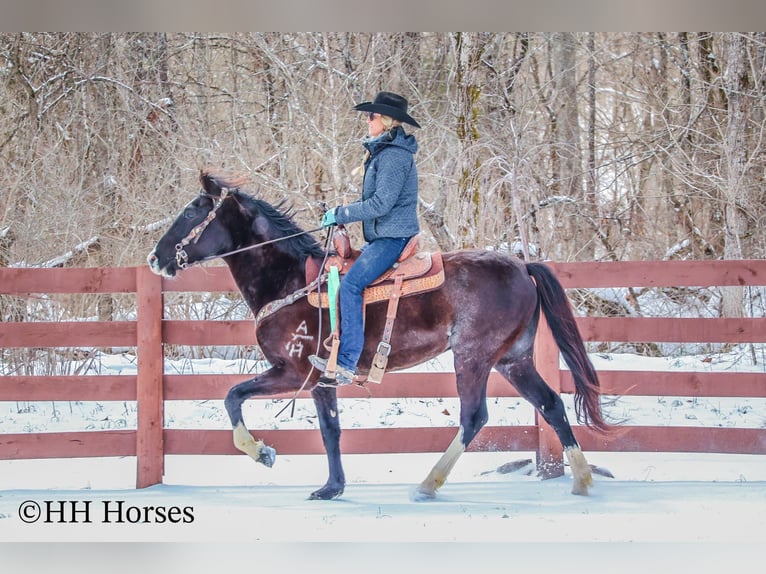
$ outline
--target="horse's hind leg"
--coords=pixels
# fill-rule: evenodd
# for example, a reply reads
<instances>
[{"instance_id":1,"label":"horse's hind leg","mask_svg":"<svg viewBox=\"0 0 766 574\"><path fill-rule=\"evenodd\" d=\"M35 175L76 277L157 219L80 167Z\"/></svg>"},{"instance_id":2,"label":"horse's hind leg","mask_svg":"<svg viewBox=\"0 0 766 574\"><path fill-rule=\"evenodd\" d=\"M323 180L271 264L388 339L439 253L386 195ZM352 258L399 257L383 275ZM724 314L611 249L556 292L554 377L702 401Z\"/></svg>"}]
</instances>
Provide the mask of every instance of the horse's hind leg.
<instances>
[{"instance_id":1,"label":"horse's hind leg","mask_svg":"<svg viewBox=\"0 0 766 574\"><path fill-rule=\"evenodd\" d=\"M505 357L494 367L518 390L522 397L529 401L549 425L553 428L561 443L570 465L573 479L572 494L588 495L588 488L592 483L591 471L575 437L567 417L564 405L559 395L554 392L545 382L535 368L531 353L527 353L520 358Z\"/></svg>"},{"instance_id":2,"label":"horse's hind leg","mask_svg":"<svg viewBox=\"0 0 766 574\"><path fill-rule=\"evenodd\" d=\"M456 370L457 386L460 399L460 427L452 442L425 479L416 489L415 498L421 500L434 498L438 489L446 482L448 476L459 458L476 435L487 422L488 414L486 403L486 387L490 368L479 365L472 361L465 365L456 356Z\"/></svg>"},{"instance_id":3,"label":"horse's hind leg","mask_svg":"<svg viewBox=\"0 0 766 574\"><path fill-rule=\"evenodd\" d=\"M427 477L416 489L414 498L417 500L424 500L434 498L438 489L445 483L448 476L459 458L465 450L466 446L464 439L464 430L462 425L461 425L456 436L443 455L432 469Z\"/></svg>"}]
</instances>

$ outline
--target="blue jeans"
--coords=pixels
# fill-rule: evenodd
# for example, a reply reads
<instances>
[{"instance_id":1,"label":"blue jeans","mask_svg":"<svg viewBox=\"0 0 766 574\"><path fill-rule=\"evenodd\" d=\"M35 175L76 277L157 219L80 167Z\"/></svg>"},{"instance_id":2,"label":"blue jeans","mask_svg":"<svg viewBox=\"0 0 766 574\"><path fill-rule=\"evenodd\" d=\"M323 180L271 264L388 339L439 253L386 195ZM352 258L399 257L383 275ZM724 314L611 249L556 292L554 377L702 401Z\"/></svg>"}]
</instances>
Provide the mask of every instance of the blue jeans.
<instances>
[{"instance_id":1,"label":"blue jeans","mask_svg":"<svg viewBox=\"0 0 766 574\"><path fill-rule=\"evenodd\" d=\"M410 238L379 238L365 245L360 256L341 281L339 292L341 323L340 345L338 355L338 364L354 373L358 361L364 347L364 328L363 291L371 283L379 277L395 263Z\"/></svg>"}]
</instances>

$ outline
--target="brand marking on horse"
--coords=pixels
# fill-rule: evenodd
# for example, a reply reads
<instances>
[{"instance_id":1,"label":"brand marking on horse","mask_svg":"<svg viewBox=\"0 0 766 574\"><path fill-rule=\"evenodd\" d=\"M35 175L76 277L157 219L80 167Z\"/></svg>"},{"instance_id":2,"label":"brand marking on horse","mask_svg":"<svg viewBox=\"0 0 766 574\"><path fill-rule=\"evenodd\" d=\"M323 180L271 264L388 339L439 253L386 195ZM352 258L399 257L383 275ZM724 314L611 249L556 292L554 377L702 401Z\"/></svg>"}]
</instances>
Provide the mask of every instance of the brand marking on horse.
<instances>
[{"instance_id":1,"label":"brand marking on horse","mask_svg":"<svg viewBox=\"0 0 766 574\"><path fill-rule=\"evenodd\" d=\"M313 341L314 337L308 334L308 329L305 319L298 326L291 334L291 339L285 344L285 348L288 352L289 356L294 356L303 357L304 345L303 341Z\"/></svg>"}]
</instances>

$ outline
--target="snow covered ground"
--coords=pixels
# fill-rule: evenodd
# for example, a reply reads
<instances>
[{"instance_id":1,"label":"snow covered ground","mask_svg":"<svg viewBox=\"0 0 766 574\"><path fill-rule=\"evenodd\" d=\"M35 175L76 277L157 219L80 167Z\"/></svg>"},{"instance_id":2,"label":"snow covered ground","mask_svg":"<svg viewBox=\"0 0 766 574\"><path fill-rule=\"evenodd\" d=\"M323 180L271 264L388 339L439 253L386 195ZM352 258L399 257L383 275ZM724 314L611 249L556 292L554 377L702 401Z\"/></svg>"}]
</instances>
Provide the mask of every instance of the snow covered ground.
<instances>
[{"instance_id":1,"label":"snow covered ground","mask_svg":"<svg viewBox=\"0 0 766 574\"><path fill-rule=\"evenodd\" d=\"M81 572L88 565L115 572L132 571L148 563L153 569L177 571L180 565L218 571L236 558L266 572L309 568L319 572L418 570L505 572L521 567L545 571L555 567L575 572L718 571L760 560L761 537L766 528L766 456L656 453L585 453L590 463L612 471L614 478L597 475L589 497L572 496L570 475L544 482L537 477L531 464L510 473L499 472L500 466L533 457L533 453L465 453L434 502L413 502L411 492L438 459L439 453L392 455L346 455L344 461L348 484L342 498L331 501L308 501L308 494L325 482L327 469L324 456L279 456L273 469L257 465L245 456L167 456L165 484L135 491L135 458L0 461L0 542L100 542L98 546L57 547L40 555L25 545L0 545L0 568L7 572L34 571L37 563L46 570ZM676 397L623 397L605 399L606 412L635 424L765 427L765 400ZM0 433L136 428L134 403L0 403ZM340 415L344 427L455 425L457 403L439 399L383 401L358 398L343 400ZM628 354L592 354L597 369L765 371L759 355L737 349L723 354L648 359ZM317 428L312 404L301 400L293 418L287 411L275 418L284 401L249 401L244 416L250 428ZM165 417L168 428L230 428L220 401L167 402ZM167 363L172 372L251 372L263 366L224 358ZM530 424L533 411L523 400L490 400L490 424ZM129 355L99 356L92 372L132 372L136 359ZM169 547L141 546L126 553L120 542L187 542ZM450 357L423 368L444 368ZM33 520L35 507L50 518Z\"/></svg>"},{"instance_id":2,"label":"snow covered ground","mask_svg":"<svg viewBox=\"0 0 766 574\"><path fill-rule=\"evenodd\" d=\"M326 478L323 456L282 456L272 470L255 464L245 457L168 457L166 484L142 490L131 489L135 461L131 458L106 460L14 461L2 469L3 482L26 479L28 486L0 489L0 540L7 542L99 542L98 546L47 547L39 554L28 546L0 546L0 563L6 572L87 570L131 573L141 567L173 572L187 566L193 571L216 571L242 564L267 572L309 568L312 572L468 571L497 572L560 569L567 572L718 572L759 563L766 516L766 456L591 453L590 462L612 469L617 478L596 477L590 497L571 496L569 475L544 482L523 471L509 474L495 472L499 465L524 457L527 453L466 453L434 502L412 502L410 492L434 463L437 455L354 455L345 457L348 484L344 496L334 501L309 501L306 496ZM28 503L78 506L81 521L83 504L89 503L91 523L53 523L24 523L19 517ZM193 520L178 523L128 522L132 514L159 507L187 512ZM116 504L122 504L127 521L117 523ZM143 542L126 554L119 542ZM153 542L186 542L157 548Z\"/></svg>"},{"instance_id":3,"label":"snow covered ground","mask_svg":"<svg viewBox=\"0 0 766 574\"><path fill-rule=\"evenodd\" d=\"M165 484L135 491L135 458L0 461L0 541L155 541L408 543L415 541L435 543L468 542L516 543L529 542L758 543L766 526L766 456L647 453L585 453L590 463L610 470L616 478L597 476L590 497L571 496L570 475L542 482L529 465L509 474L497 471L504 464L534 457L532 453L465 453L434 502L412 502L411 489L422 480L438 458L438 453L399 455L349 455L344 458L348 483L344 497L333 501L308 501L306 496L327 478L324 456L279 456L272 470L256 464L244 456L167 456ZM624 397L606 401L606 409L619 419L628 416L631 424L705 425L763 427L766 423L764 400L675 397ZM135 405L124 403L0 403L0 432L38 432L135 427ZM344 399L340 415L344 426L454 425L458 409L447 401ZM598 369L763 370L763 365L745 360L750 354L733 351L724 355L648 359L630 355L591 355ZM283 401L250 401L244 417L252 428L316 428L311 401L301 401L293 419L288 411L275 418ZM229 428L220 401L186 401L166 405L167 427ZM24 502L87 505L92 513L92 523L25 523L21 518ZM139 514L144 507L190 509L187 523L157 523L156 515L138 523L103 523L103 513L119 501ZM521 399L491 400L490 424L529 424L532 409ZM220 359L183 362L195 372L245 372L261 367ZM131 356L101 356L97 372L125 372L136 367ZM168 370L182 368L168 361Z\"/></svg>"}]
</instances>

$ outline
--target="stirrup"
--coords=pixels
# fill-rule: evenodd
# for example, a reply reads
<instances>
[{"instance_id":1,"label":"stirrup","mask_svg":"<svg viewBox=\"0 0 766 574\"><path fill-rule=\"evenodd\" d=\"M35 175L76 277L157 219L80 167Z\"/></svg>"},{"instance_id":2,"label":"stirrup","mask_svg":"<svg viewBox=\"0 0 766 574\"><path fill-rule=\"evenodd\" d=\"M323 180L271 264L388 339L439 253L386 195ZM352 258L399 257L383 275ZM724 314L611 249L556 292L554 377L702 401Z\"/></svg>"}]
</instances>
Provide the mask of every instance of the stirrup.
<instances>
[{"instance_id":1,"label":"stirrup","mask_svg":"<svg viewBox=\"0 0 766 574\"><path fill-rule=\"evenodd\" d=\"M325 374L318 379L318 386L329 387L334 387L347 386L354 383L355 374L350 370L338 365L334 374L329 375ZM319 363L323 359L319 359Z\"/></svg>"},{"instance_id":2,"label":"stirrup","mask_svg":"<svg viewBox=\"0 0 766 574\"><path fill-rule=\"evenodd\" d=\"M328 360L312 354L308 358L312 366L321 372L325 372L327 365Z\"/></svg>"}]
</instances>

